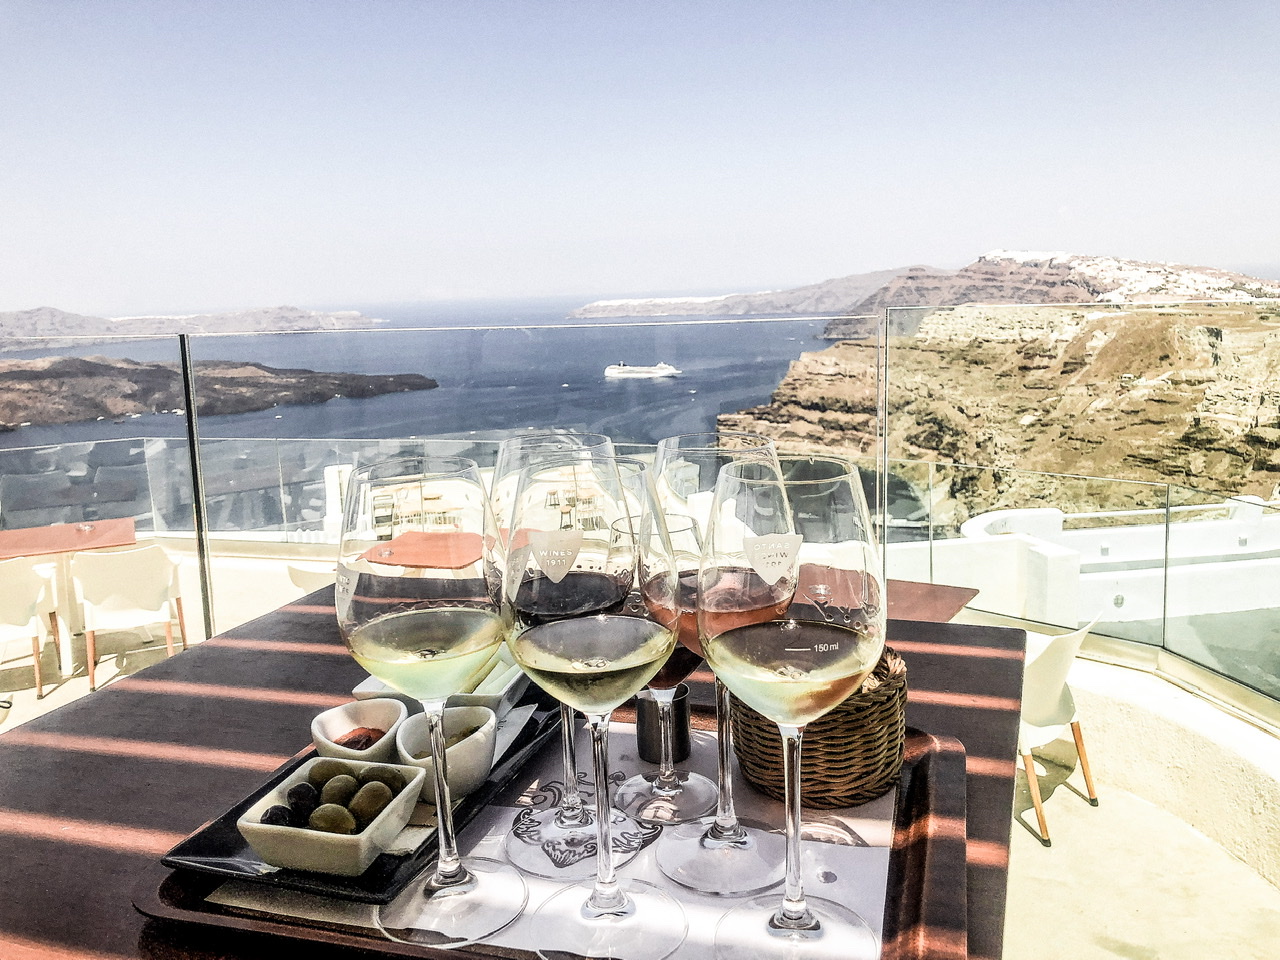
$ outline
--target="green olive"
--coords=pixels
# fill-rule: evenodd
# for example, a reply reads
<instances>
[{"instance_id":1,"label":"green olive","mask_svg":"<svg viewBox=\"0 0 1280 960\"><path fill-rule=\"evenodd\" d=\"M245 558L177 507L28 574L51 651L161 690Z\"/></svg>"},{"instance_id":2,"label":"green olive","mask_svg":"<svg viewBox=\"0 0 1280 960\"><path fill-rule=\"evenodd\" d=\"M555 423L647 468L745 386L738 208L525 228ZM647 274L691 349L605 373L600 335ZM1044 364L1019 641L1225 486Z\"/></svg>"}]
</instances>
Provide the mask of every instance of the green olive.
<instances>
[{"instance_id":1,"label":"green olive","mask_svg":"<svg viewBox=\"0 0 1280 960\"><path fill-rule=\"evenodd\" d=\"M364 769L357 775L357 779L360 784L366 784L372 782L381 782L390 788L394 795L404 788L406 781L401 772L393 767L385 765L375 765Z\"/></svg>"},{"instance_id":2,"label":"green olive","mask_svg":"<svg viewBox=\"0 0 1280 960\"><path fill-rule=\"evenodd\" d=\"M323 804L311 814L308 824L312 829L337 834L354 834L356 830L356 821L350 811L338 804Z\"/></svg>"},{"instance_id":3,"label":"green olive","mask_svg":"<svg viewBox=\"0 0 1280 960\"><path fill-rule=\"evenodd\" d=\"M334 804L345 806L349 803L359 789L359 785L354 777L346 774L341 774L330 779L320 791L320 804Z\"/></svg>"},{"instance_id":4,"label":"green olive","mask_svg":"<svg viewBox=\"0 0 1280 960\"><path fill-rule=\"evenodd\" d=\"M336 776L343 775L354 776L355 771L349 764L343 761L331 758L324 758L319 760L309 769L307 780L318 789L322 788L326 782Z\"/></svg>"},{"instance_id":5,"label":"green olive","mask_svg":"<svg viewBox=\"0 0 1280 960\"><path fill-rule=\"evenodd\" d=\"M361 829L367 826L384 810L394 797L390 787L379 781L371 781L360 788L347 805L349 810L354 816Z\"/></svg>"}]
</instances>

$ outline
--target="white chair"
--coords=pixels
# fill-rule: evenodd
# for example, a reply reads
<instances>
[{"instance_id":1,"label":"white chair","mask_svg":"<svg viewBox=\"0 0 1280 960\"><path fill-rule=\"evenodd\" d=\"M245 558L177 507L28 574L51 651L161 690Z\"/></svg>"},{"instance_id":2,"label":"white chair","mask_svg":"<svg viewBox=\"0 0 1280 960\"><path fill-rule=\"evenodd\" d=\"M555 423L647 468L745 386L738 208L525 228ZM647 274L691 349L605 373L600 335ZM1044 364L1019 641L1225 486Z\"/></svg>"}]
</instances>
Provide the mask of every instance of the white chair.
<instances>
[{"instance_id":1,"label":"white chair","mask_svg":"<svg viewBox=\"0 0 1280 960\"><path fill-rule=\"evenodd\" d=\"M162 623L165 629L166 648L170 656L174 654L172 620L177 619L183 650L187 648L181 599L177 582L177 566L157 543L116 552L79 552L71 558L71 575L77 601L82 608L85 631L87 667L91 691L96 689L97 632L127 630Z\"/></svg>"},{"instance_id":2,"label":"white chair","mask_svg":"<svg viewBox=\"0 0 1280 960\"><path fill-rule=\"evenodd\" d=\"M1096 617L1089 624L1070 633L1054 636L1028 631L1023 684L1018 750L1022 760L1037 818L1041 843L1045 846L1051 845L1037 776L1031 751L1058 739L1069 724L1072 733L1091 805L1098 803L1074 700L1067 682L1067 676L1084 639L1100 618Z\"/></svg>"},{"instance_id":3,"label":"white chair","mask_svg":"<svg viewBox=\"0 0 1280 960\"><path fill-rule=\"evenodd\" d=\"M60 634L56 612L53 565L30 558L21 557L0 562L0 649L14 639L31 640L34 678L37 699L43 698L43 682L41 661L46 619L56 652L60 656Z\"/></svg>"}]
</instances>

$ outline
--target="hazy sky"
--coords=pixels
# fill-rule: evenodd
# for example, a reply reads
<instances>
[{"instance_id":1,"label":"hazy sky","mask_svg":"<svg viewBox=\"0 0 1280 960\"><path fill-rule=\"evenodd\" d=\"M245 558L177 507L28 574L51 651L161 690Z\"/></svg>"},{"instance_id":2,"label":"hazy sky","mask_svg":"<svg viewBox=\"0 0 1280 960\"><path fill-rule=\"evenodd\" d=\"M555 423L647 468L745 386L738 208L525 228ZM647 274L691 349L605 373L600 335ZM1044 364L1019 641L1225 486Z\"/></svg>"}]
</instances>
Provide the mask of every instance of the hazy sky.
<instances>
[{"instance_id":1,"label":"hazy sky","mask_svg":"<svg viewBox=\"0 0 1280 960\"><path fill-rule=\"evenodd\" d=\"M1274 0L855 1L261 0L0 0L0 310L50 305L88 313L172 312L282 304L318 306L468 297L702 294L784 287L912 262L955 267L994 247L1064 250L1280 273L1280 13Z\"/></svg>"}]
</instances>

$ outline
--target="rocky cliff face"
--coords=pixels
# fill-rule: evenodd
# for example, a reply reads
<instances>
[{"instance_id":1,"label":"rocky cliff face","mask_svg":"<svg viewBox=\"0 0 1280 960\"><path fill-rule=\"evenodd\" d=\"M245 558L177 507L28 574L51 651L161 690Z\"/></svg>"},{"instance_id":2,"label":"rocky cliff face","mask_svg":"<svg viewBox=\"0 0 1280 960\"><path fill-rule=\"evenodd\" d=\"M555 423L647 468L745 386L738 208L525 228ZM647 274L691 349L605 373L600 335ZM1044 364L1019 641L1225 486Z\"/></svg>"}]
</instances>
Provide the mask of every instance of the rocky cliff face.
<instances>
[{"instance_id":1,"label":"rocky cliff face","mask_svg":"<svg viewBox=\"0 0 1280 960\"><path fill-rule=\"evenodd\" d=\"M1280 310L1275 305L1245 303L1193 308L956 308L927 316L916 337L891 337L888 422L890 457L978 465L989 470L944 472L950 484L982 486L981 509L1046 502L1069 507L1077 494L1063 494L1063 483L1038 480L1031 471L1178 484L1207 491L1271 496L1280 482ZM874 353L866 344L843 342L823 351L801 356L767 406L720 418L722 427L763 432L790 446L874 450ZM1163 502L1163 489L1082 480L1076 487L1093 486L1088 504L1151 505Z\"/></svg>"},{"instance_id":2,"label":"rocky cliff face","mask_svg":"<svg viewBox=\"0 0 1280 960\"><path fill-rule=\"evenodd\" d=\"M925 307L970 304L1158 303L1208 299L1234 301L1280 296L1280 284L1213 268L1104 257L1049 253L994 251L955 272L915 268L897 277L846 310L852 315L878 315L888 308ZM912 335L920 315L915 311L900 310L891 315L892 334ZM861 335L862 326L834 319L825 332L830 339Z\"/></svg>"},{"instance_id":3,"label":"rocky cliff face","mask_svg":"<svg viewBox=\"0 0 1280 960\"><path fill-rule=\"evenodd\" d=\"M177 365L146 363L97 357L59 357L25 361L0 361L0 429L10 429L22 423L52 424L182 410L184 403L181 375ZM278 369L250 363L207 362L195 364L200 404L197 413L211 415L256 411L283 404L321 403L335 396L368 397L394 392L433 389L437 381L417 374L375 376Z\"/></svg>"}]
</instances>

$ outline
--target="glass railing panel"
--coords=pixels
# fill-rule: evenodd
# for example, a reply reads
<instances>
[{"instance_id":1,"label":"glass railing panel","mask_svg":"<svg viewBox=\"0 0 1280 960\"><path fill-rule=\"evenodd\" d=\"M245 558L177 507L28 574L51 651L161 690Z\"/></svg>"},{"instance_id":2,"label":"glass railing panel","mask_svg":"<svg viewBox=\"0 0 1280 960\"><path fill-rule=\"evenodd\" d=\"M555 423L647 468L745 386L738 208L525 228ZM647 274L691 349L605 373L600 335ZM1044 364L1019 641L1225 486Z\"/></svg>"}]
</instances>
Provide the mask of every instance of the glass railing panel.
<instances>
[{"instance_id":1,"label":"glass railing panel","mask_svg":"<svg viewBox=\"0 0 1280 960\"><path fill-rule=\"evenodd\" d=\"M0 387L7 409L18 411L13 428L0 432L0 530L25 530L23 541L39 552L42 539L61 537L54 525L72 525L87 538L110 528L109 545L46 555L54 568L59 620L75 640L64 646L63 680L87 692L83 658L70 652L83 649L83 619L71 578L74 556L85 549L112 551L158 543L175 563L189 642L204 637L203 585L195 539L187 430L178 338L8 338L4 339ZM143 643L138 630L103 636L99 641L98 682L143 668L165 656L164 643ZM159 625L148 628L153 639L161 633Z\"/></svg>"},{"instance_id":2,"label":"glass railing panel","mask_svg":"<svg viewBox=\"0 0 1280 960\"><path fill-rule=\"evenodd\" d=\"M1158 644L1162 633L1166 488L1162 485L949 464L933 464L930 478L929 540L896 542L890 548L891 569L915 574L905 578L979 589L969 607L990 613L1072 628L1100 617L1098 631L1117 637Z\"/></svg>"},{"instance_id":3,"label":"glass railing panel","mask_svg":"<svg viewBox=\"0 0 1280 960\"><path fill-rule=\"evenodd\" d=\"M655 442L665 436L726 428L768 431L782 445L846 452L866 460L873 485L877 437L877 351L874 340L836 343L824 338L831 317L798 319L745 318L726 321L583 323L536 326L406 328L227 337L203 336L191 339L217 624L221 629L256 611L247 598L235 614L224 597L241 595L252 578L258 595L286 590L290 565L332 563L346 470L356 464L425 450L474 458L484 469L492 466L502 437L552 429L607 433L623 452L651 456ZM273 386L264 367L287 372L296 382ZM274 570L267 569L272 551L282 555ZM810 366L788 382L796 366Z\"/></svg>"},{"instance_id":4,"label":"glass railing panel","mask_svg":"<svg viewBox=\"0 0 1280 960\"><path fill-rule=\"evenodd\" d=\"M1165 645L1171 652L1280 700L1280 593L1280 504L1255 497L1225 498L1184 487L1171 488L1169 539L1167 615Z\"/></svg>"}]
</instances>

